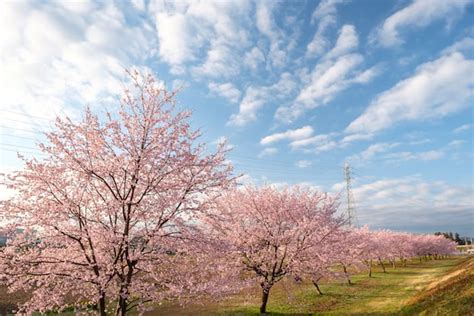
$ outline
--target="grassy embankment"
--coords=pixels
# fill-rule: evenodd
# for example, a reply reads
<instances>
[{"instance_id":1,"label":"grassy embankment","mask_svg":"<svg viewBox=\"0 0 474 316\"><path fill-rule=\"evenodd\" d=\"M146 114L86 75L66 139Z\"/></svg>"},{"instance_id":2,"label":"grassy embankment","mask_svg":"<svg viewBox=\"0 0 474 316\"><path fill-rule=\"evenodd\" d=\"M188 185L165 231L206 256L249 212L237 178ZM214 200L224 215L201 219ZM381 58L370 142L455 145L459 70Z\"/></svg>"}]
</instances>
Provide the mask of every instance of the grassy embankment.
<instances>
[{"instance_id":1,"label":"grassy embankment","mask_svg":"<svg viewBox=\"0 0 474 316\"><path fill-rule=\"evenodd\" d=\"M324 294L320 297L311 284L297 284L291 281L283 281L272 289L268 306L268 312L273 315L378 315L474 315L474 258L454 257L449 259L425 261L421 263L417 260L408 263L406 267L387 268L387 273L383 273L381 267L376 267L371 279L365 274L356 275L352 279L354 284L350 286L340 282L322 283L320 287ZM246 296L237 296L220 303L205 301L201 304L189 305L182 307L170 304L165 304L158 307L148 315L258 315L260 293L257 287L254 292Z\"/></svg>"}]
</instances>

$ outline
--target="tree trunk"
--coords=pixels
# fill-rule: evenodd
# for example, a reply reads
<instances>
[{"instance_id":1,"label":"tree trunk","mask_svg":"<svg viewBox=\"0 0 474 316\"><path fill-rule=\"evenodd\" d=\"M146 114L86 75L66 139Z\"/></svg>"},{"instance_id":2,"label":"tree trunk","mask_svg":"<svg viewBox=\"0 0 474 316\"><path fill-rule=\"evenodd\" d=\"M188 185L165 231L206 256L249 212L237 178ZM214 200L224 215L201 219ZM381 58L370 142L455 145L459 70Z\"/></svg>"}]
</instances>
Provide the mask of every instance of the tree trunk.
<instances>
[{"instance_id":1,"label":"tree trunk","mask_svg":"<svg viewBox=\"0 0 474 316\"><path fill-rule=\"evenodd\" d=\"M100 293L99 302L99 312L101 316L105 316L107 315L106 310L106 304L105 293Z\"/></svg>"},{"instance_id":2,"label":"tree trunk","mask_svg":"<svg viewBox=\"0 0 474 316\"><path fill-rule=\"evenodd\" d=\"M371 277L372 277L372 260L370 260L369 263L369 272L368 276Z\"/></svg>"},{"instance_id":3,"label":"tree trunk","mask_svg":"<svg viewBox=\"0 0 474 316\"><path fill-rule=\"evenodd\" d=\"M126 277L123 284L122 285L120 291L120 295L117 308L116 315L119 316L124 316L126 315L129 304L128 300L129 296L129 288L131 284L132 280L133 273L136 262L128 260L127 261L128 269Z\"/></svg>"},{"instance_id":4,"label":"tree trunk","mask_svg":"<svg viewBox=\"0 0 474 316\"><path fill-rule=\"evenodd\" d=\"M271 288L264 285L261 287L263 288L262 301L260 308L260 313L262 314L266 314L266 308L268 300L270 289Z\"/></svg>"},{"instance_id":5,"label":"tree trunk","mask_svg":"<svg viewBox=\"0 0 474 316\"><path fill-rule=\"evenodd\" d=\"M120 297L118 304L118 308L116 314L118 316L125 316L126 314L127 309L128 305L127 300L128 299Z\"/></svg>"},{"instance_id":6,"label":"tree trunk","mask_svg":"<svg viewBox=\"0 0 474 316\"><path fill-rule=\"evenodd\" d=\"M395 261L396 260L392 260L391 262L392 264L392 268L395 269L396 268Z\"/></svg>"},{"instance_id":7,"label":"tree trunk","mask_svg":"<svg viewBox=\"0 0 474 316\"><path fill-rule=\"evenodd\" d=\"M352 284L350 278L349 274L348 274L346 266L343 264L342 267L343 265L343 270L349 285L351 285Z\"/></svg>"},{"instance_id":8,"label":"tree trunk","mask_svg":"<svg viewBox=\"0 0 474 316\"><path fill-rule=\"evenodd\" d=\"M381 265L383 269L383 273L386 273L386 270L383 262L379 257L379 262Z\"/></svg>"},{"instance_id":9,"label":"tree trunk","mask_svg":"<svg viewBox=\"0 0 474 316\"><path fill-rule=\"evenodd\" d=\"M316 288L319 294L319 295L323 295L323 294L320 289L316 281L313 280L312 282L313 284Z\"/></svg>"}]
</instances>

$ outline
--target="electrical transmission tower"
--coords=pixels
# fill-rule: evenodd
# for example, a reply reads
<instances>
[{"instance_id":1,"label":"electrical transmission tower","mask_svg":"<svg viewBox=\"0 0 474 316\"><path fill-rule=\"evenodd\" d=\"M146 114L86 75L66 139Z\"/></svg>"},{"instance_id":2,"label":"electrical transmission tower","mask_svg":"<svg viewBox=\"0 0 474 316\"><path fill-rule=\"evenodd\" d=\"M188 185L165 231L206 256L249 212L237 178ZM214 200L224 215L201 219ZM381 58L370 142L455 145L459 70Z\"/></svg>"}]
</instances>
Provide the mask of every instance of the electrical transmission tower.
<instances>
[{"instance_id":1,"label":"electrical transmission tower","mask_svg":"<svg viewBox=\"0 0 474 316\"><path fill-rule=\"evenodd\" d=\"M346 183L347 208L348 224L351 227L357 226L357 221L354 198L352 190L352 183L351 185L352 179L351 168L348 162L346 162L344 166L344 175Z\"/></svg>"}]
</instances>

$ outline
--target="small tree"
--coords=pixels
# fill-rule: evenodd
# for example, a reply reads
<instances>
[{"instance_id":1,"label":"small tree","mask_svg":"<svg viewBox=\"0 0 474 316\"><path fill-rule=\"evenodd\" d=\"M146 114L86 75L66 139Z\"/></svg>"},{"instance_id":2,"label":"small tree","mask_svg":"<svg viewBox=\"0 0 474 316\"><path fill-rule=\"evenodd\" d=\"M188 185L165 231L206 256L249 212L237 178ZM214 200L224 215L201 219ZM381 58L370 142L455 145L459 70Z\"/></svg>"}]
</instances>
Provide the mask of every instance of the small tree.
<instances>
[{"instance_id":1,"label":"small tree","mask_svg":"<svg viewBox=\"0 0 474 316\"><path fill-rule=\"evenodd\" d=\"M187 122L190 112L177 111L174 105L176 92L169 92L157 84L152 76L141 77L135 72L130 74L134 86L125 91L118 114L108 113L102 121L87 108L82 122L76 123L69 119L56 119L56 131L46 134L51 145L40 145L47 157L40 161L36 159L28 160L24 169L9 177L9 187L17 192L16 197L2 203L1 214L13 228L24 227L24 233L13 236L0 257L0 274L11 291L22 290L32 292L32 297L20 310L25 311L43 311L73 305L80 307L92 301L102 315L106 315L108 303L116 302L115 314L122 315L135 306L142 306L145 302L179 296L187 291L202 290L206 287L197 280L198 257L191 255L199 246L201 232L195 224L194 216L207 210L210 200L231 184L231 167L224 163L225 146L220 146L216 153L204 156L204 146L195 143L199 133L191 130Z\"/></svg>"},{"instance_id":2,"label":"small tree","mask_svg":"<svg viewBox=\"0 0 474 316\"><path fill-rule=\"evenodd\" d=\"M331 279L336 278L341 274L333 269L342 259L346 254L340 251L339 245L346 242L345 235L345 231L339 230L341 222L336 218L332 224L334 231L325 238L320 240L316 249L311 248L306 254L307 257L299 260L294 273L299 278L307 279L312 282L317 291L320 295L324 295L320 288L319 284L322 279Z\"/></svg>"},{"instance_id":3,"label":"small tree","mask_svg":"<svg viewBox=\"0 0 474 316\"><path fill-rule=\"evenodd\" d=\"M454 241L459 245L464 245L465 241L461 239L459 233L455 233L454 237Z\"/></svg>"},{"instance_id":4,"label":"small tree","mask_svg":"<svg viewBox=\"0 0 474 316\"><path fill-rule=\"evenodd\" d=\"M353 228L350 230L344 232L344 241L336 245L339 256L339 262L342 266L344 275L349 285L352 284L350 277L349 270L350 267L360 270L369 263L373 248L373 241L369 228L365 226L361 228Z\"/></svg>"},{"instance_id":5,"label":"small tree","mask_svg":"<svg viewBox=\"0 0 474 316\"><path fill-rule=\"evenodd\" d=\"M262 290L262 301L260 309L261 313L265 313L271 287L287 275L301 275L301 266L309 266L309 261L314 259L316 254L324 258L324 247L320 246L336 232L342 221L335 218L336 200L322 193L298 188L288 188L280 190L272 187L255 188L246 187L227 193L217 201L215 214L210 220L210 224L215 230L216 237L221 239L230 262L240 262L240 266L257 280Z\"/></svg>"}]
</instances>

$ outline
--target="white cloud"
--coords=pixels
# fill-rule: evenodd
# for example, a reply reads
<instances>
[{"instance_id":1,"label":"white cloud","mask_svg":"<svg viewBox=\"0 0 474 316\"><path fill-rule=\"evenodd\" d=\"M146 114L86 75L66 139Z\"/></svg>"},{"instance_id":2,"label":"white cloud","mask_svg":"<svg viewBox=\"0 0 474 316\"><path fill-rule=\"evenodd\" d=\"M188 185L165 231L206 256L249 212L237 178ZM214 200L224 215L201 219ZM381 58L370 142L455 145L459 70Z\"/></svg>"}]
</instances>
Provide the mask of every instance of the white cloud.
<instances>
[{"instance_id":1,"label":"white cloud","mask_svg":"<svg viewBox=\"0 0 474 316\"><path fill-rule=\"evenodd\" d=\"M430 161L439 160L447 157L448 154L454 154L451 158L455 157L456 154L454 150L460 147L466 141L462 140L454 140L440 148L423 151L407 151L409 150L391 152L393 148L397 148L404 144L398 142L390 143L378 143L370 145L366 150L348 157L348 160L355 164L362 164L374 161L389 163L399 163L409 161ZM418 141L413 141L406 143L406 145L415 146L431 142L429 139L423 139Z\"/></svg>"},{"instance_id":2,"label":"white cloud","mask_svg":"<svg viewBox=\"0 0 474 316\"><path fill-rule=\"evenodd\" d=\"M466 141L457 139L452 141L447 145L450 147L459 147L465 143L466 143Z\"/></svg>"},{"instance_id":3,"label":"white cloud","mask_svg":"<svg viewBox=\"0 0 474 316\"><path fill-rule=\"evenodd\" d=\"M353 51L357 48L359 43L357 34L354 25L344 25L341 29L336 43L334 47L327 53L326 58L336 58L343 55L347 54Z\"/></svg>"},{"instance_id":4,"label":"white cloud","mask_svg":"<svg viewBox=\"0 0 474 316\"><path fill-rule=\"evenodd\" d=\"M388 47L402 44L404 41L400 36L400 31L403 30L421 28L425 27L437 20L446 20L448 23L458 16L462 15L465 8L470 2L467 0L454 0L450 1L444 0L414 0L411 4L388 17L377 31L376 38L382 46Z\"/></svg>"},{"instance_id":5,"label":"white cloud","mask_svg":"<svg viewBox=\"0 0 474 316\"><path fill-rule=\"evenodd\" d=\"M57 3L39 4L31 2L18 2L2 1L0 7L0 91L2 98L2 107L31 115L52 118L57 114L65 113L74 115L74 106L90 104L93 106L121 92L125 75L124 68L136 66L140 69L145 69L144 60L152 55L153 51L150 47L153 43L153 37L147 22L139 21L133 26L128 25L122 12L112 2L104 5L94 3ZM17 128L31 128L31 124L23 126Z\"/></svg>"},{"instance_id":6,"label":"white cloud","mask_svg":"<svg viewBox=\"0 0 474 316\"><path fill-rule=\"evenodd\" d=\"M337 148L341 148L347 146L347 142L344 143L335 139L336 136L338 136L338 133L331 133L327 134L323 134L306 137L300 139L296 139L290 142L291 149L297 149L301 150L306 153L319 153L332 150Z\"/></svg>"},{"instance_id":7,"label":"white cloud","mask_svg":"<svg viewBox=\"0 0 474 316\"><path fill-rule=\"evenodd\" d=\"M191 27L185 15L180 13L172 14L168 14L163 12L156 15L156 26L158 34L159 44L159 51L161 59L174 66L178 66L185 62L195 58L193 50L194 46L200 46L198 39L191 37Z\"/></svg>"},{"instance_id":8,"label":"white cloud","mask_svg":"<svg viewBox=\"0 0 474 316\"><path fill-rule=\"evenodd\" d=\"M360 65L363 59L359 54L351 54L342 57L335 62L327 61L317 66L311 74L311 81L301 89L293 104L289 107L279 107L275 115L278 120L284 122L291 122L302 115L307 109L311 109L325 104L332 100L336 94L346 88L349 82L348 80L350 75L355 68Z\"/></svg>"},{"instance_id":9,"label":"white cloud","mask_svg":"<svg viewBox=\"0 0 474 316\"><path fill-rule=\"evenodd\" d=\"M13 197L16 193L16 191L7 187L9 181L7 177L8 175L13 173L14 172L18 169L13 166L9 166L7 165L0 159L1 164L0 167L0 201L9 199L9 198Z\"/></svg>"},{"instance_id":10,"label":"white cloud","mask_svg":"<svg viewBox=\"0 0 474 316\"><path fill-rule=\"evenodd\" d=\"M273 4L269 1L261 1L257 3L256 20L257 27L260 32L269 38L273 41L277 40L279 36L279 31L273 19Z\"/></svg>"},{"instance_id":11,"label":"white cloud","mask_svg":"<svg viewBox=\"0 0 474 316\"><path fill-rule=\"evenodd\" d=\"M241 185L257 185L255 184L259 181L251 176L252 175L246 174L242 174L237 180L238 184Z\"/></svg>"},{"instance_id":12,"label":"white cloud","mask_svg":"<svg viewBox=\"0 0 474 316\"><path fill-rule=\"evenodd\" d=\"M269 58L267 60L275 67L279 68L285 65L286 58L286 52L280 48L281 42L282 42L283 34L276 24L274 20L273 11L276 7L275 2L269 1L258 1L256 5L256 22L258 30L270 40Z\"/></svg>"},{"instance_id":13,"label":"white cloud","mask_svg":"<svg viewBox=\"0 0 474 316\"><path fill-rule=\"evenodd\" d=\"M187 2L155 1L149 4L150 12L156 16L156 26L159 42L159 51L161 60L171 65L171 73L180 74L185 72L189 63L194 62L192 73L198 76L206 76L215 77L223 75L228 76L237 74L240 70L238 56L245 51L250 44L248 37L248 31L246 27L251 7L248 1L242 1L238 3L229 1L195 1Z\"/></svg>"},{"instance_id":14,"label":"white cloud","mask_svg":"<svg viewBox=\"0 0 474 316\"><path fill-rule=\"evenodd\" d=\"M316 147L315 152L317 153L321 152L330 151L331 150L339 147L339 145L337 142L333 141L330 141L322 145Z\"/></svg>"},{"instance_id":15,"label":"white cloud","mask_svg":"<svg viewBox=\"0 0 474 316\"><path fill-rule=\"evenodd\" d=\"M307 46L306 57L316 57L322 55L326 50L329 43L327 39L325 34L329 28L336 24L336 18L337 10L336 5L343 2L342 0L322 0L318 5L312 15L311 20L312 24L317 23L317 28L313 38Z\"/></svg>"},{"instance_id":16,"label":"white cloud","mask_svg":"<svg viewBox=\"0 0 474 316\"><path fill-rule=\"evenodd\" d=\"M332 184L331 191L334 192L340 192L344 189L346 188L346 182L341 182L337 183L336 182L333 186Z\"/></svg>"},{"instance_id":17,"label":"white cloud","mask_svg":"<svg viewBox=\"0 0 474 316\"><path fill-rule=\"evenodd\" d=\"M411 141L407 144L412 145L419 145L428 143L432 142L432 140L427 138L423 139L420 139Z\"/></svg>"},{"instance_id":18,"label":"white cloud","mask_svg":"<svg viewBox=\"0 0 474 316\"><path fill-rule=\"evenodd\" d=\"M460 132L466 131L470 129L471 129L472 125L473 124L464 124L458 127L453 130L453 133L462 133Z\"/></svg>"},{"instance_id":19,"label":"white cloud","mask_svg":"<svg viewBox=\"0 0 474 316\"><path fill-rule=\"evenodd\" d=\"M145 0L133 0L131 1L133 5L137 10L141 11L145 11L146 9L146 5Z\"/></svg>"},{"instance_id":20,"label":"white cloud","mask_svg":"<svg viewBox=\"0 0 474 316\"><path fill-rule=\"evenodd\" d=\"M319 104L324 104L331 100L335 94L344 88L346 84L346 80L352 70L360 64L363 60L362 56L355 54L351 54L342 57L333 63L331 62L325 62L317 66L313 72L310 84L302 89L295 102L299 102L309 107L315 107Z\"/></svg>"},{"instance_id":21,"label":"white cloud","mask_svg":"<svg viewBox=\"0 0 474 316\"><path fill-rule=\"evenodd\" d=\"M452 45L442 51L443 55L452 53L457 52L464 52L468 53L474 51L474 38L472 37L466 37L456 42Z\"/></svg>"},{"instance_id":22,"label":"white cloud","mask_svg":"<svg viewBox=\"0 0 474 316\"><path fill-rule=\"evenodd\" d=\"M225 145L225 149L228 150L232 150L235 146L231 144L227 138L228 137L222 136L210 143L217 146L220 146Z\"/></svg>"},{"instance_id":23,"label":"white cloud","mask_svg":"<svg viewBox=\"0 0 474 316\"><path fill-rule=\"evenodd\" d=\"M277 142L284 140L296 141L310 137L313 133L314 131L312 127L310 126L305 126L303 127L298 129L292 130L288 130L284 132L272 134L261 139L260 144L264 145L268 145L272 143Z\"/></svg>"},{"instance_id":24,"label":"white cloud","mask_svg":"<svg viewBox=\"0 0 474 316\"><path fill-rule=\"evenodd\" d=\"M432 150L428 151L418 152L413 152L407 151L391 153L381 157L390 163L398 163L398 162L414 160L421 161L430 161L442 159L445 155L445 152L442 150Z\"/></svg>"},{"instance_id":25,"label":"white cloud","mask_svg":"<svg viewBox=\"0 0 474 316\"><path fill-rule=\"evenodd\" d=\"M220 84L213 82L208 83L208 87L210 91L219 95L227 99L231 102L233 103L237 103L239 101L241 93L232 83L224 83Z\"/></svg>"},{"instance_id":26,"label":"white cloud","mask_svg":"<svg viewBox=\"0 0 474 316\"><path fill-rule=\"evenodd\" d=\"M380 74L382 68L378 66L374 66L361 72L358 72L353 79L348 82L351 83L366 84L372 81L376 76Z\"/></svg>"},{"instance_id":27,"label":"white cloud","mask_svg":"<svg viewBox=\"0 0 474 316\"><path fill-rule=\"evenodd\" d=\"M223 77L228 78L228 77L237 75L240 71L240 67L233 53L233 49L227 45L220 43L213 43L210 50L207 52L207 56L205 62L197 66L192 67L193 73L202 76L206 76L215 78L218 77Z\"/></svg>"},{"instance_id":28,"label":"white cloud","mask_svg":"<svg viewBox=\"0 0 474 316\"><path fill-rule=\"evenodd\" d=\"M324 134L320 134L322 135L317 135L310 137L302 138L304 139L293 140L290 144L292 148L297 148L306 147L312 145L316 145L320 146L326 144L330 141L330 135Z\"/></svg>"},{"instance_id":29,"label":"white cloud","mask_svg":"<svg viewBox=\"0 0 474 316\"><path fill-rule=\"evenodd\" d=\"M253 47L252 50L245 53L244 62L247 66L253 70L257 69L259 65L265 62L265 57L261 50L257 47Z\"/></svg>"},{"instance_id":30,"label":"white cloud","mask_svg":"<svg viewBox=\"0 0 474 316\"><path fill-rule=\"evenodd\" d=\"M302 149L304 152L309 153L313 152L318 153L331 150L337 148L342 148L346 147L351 143L355 141L364 140L371 140L374 136L371 134L353 134L345 136L341 139L337 140L336 138L341 135L338 133L331 133L325 134L316 135L309 137L297 140L291 142L290 145L293 149Z\"/></svg>"},{"instance_id":31,"label":"white cloud","mask_svg":"<svg viewBox=\"0 0 474 316\"><path fill-rule=\"evenodd\" d=\"M292 75L286 72L282 73L278 82L270 86L256 87L252 86L248 87L243 98L242 99L239 106L239 112L232 115L228 123L229 125L242 126L256 120L258 111L267 103L276 99L283 99L292 94L296 87L296 83Z\"/></svg>"},{"instance_id":32,"label":"white cloud","mask_svg":"<svg viewBox=\"0 0 474 316\"><path fill-rule=\"evenodd\" d=\"M312 164L312 162L308 160L300 160L298 161L297 161L295 165L299 168L307 168L311 166Z\"/></svg>"},{"instance_id":33,"label":"white cloud","mask_svg":"<svg viewBox=\"0 0 474 316\"><path fill-rule=\"evenodd\" d=\"M320 63L318 63L310 74L308 79L300 90L296 98L290 106L280 106L275 113L275 118L282 122L288 123L292 122L302 115L306 110L315 108L324 105L333 100L336 95L353 84L366 84L378 74L378 67L373 67L369 69L360 71L360 67L364 60L363 55L351 52L356 49L358 44L358 38L355 29L352 25L344 25L341 29L338 40L332 50L323 56Z\"/></svg>"},{"instance_id":34,"label":"white cloud","mask_svg":"<svg viewBox=\"0 0 474 316\"><path fill-rule=\"evenodd\" d=\"M472 99L472 91L474 84L474 61L467 59L460 53L454 53L450 55L443 56L436 60L423 64L417 68L416 72L413 76L399 82L393 87L377 96L363 113L346 128L347 133L374 133L390 127L399 122L408 121L417 121L440 117L457 112L466 107Z\"/></svg>"},{"instance_id":35,"label":"white cloud","mask_svg":"<svg viewBox=\"0 0 474 316\"><path fill-rule=\"evenodd\" d=\"M340 142L344 144L345 143L350 143L355 141L364 140L370 140L373 138L373 134L351 134L351 135L344 136Z\"/></svg>"},{"instance_id":36,"label":"white cloud","mask_svg":"<svg viewBox=\"0 0 474 316\"><path fill-rule=\"evenodd\" d=\"M378 143L370 145L366 150L363 151L359 154L349 157L349 160L356 162L362 162L370 160L374 158L377 154L389 151L391 149L396 147L400 145L399 143Z\"/></svg>"},{"instance_id":37,"label":"white cloud","mask_svg":"<svg viewBox=\"0 0 474 316\"><path fill-rule=\"evenodd\" d=\"M444 157L445 155L444 151L440 150L430 150L432 151L427 151L418 153L415 155L415 159L418 159L424 161L438 160Z\"/></svg>"},{"instance_id":38,"label":"white cloud","mask_svg":"<svg viewBox=\"0 0 474 316\"><path fill-rule=\"evenodd\" d=\"M174 90L180 90L188 88L190 85L191 84L187 81L180 79L173 79L171 83L171 88Z\"/></svg>"},{"instance_id":39,"label":"white cloud","mask_svg":"<svg viewBox=\"0 0 474 316\"><path fill-rule=\"evenodd\" d=\"M258 154L259 159L267 156L272 156L278 153L278 149L274 147L268 147L264 149Z\"/></svg>"},{"instance_id":40,"label":"white cloud","mask_svg":"<svg viewBox=\"0 0 474 316\"><path fill-rule=\"evenodd\" d=\"M242 100L239 106L239 113L232 115L228 123L231 125L242 126L252 121L256 121L257 113L265 104L267 99L268 94L266 89L258 88L250 86L248 87Z\"/></svg>"},{"instance_id":41,"label":"white cloud","mask_svg":"<svg viewBox=\"0 0 474 316\"><path fill-rule=\"evenodd\" d=\"M474 204L472 188L459 186L454 186L440 181L430 182L425 181L418 176L379 180L354 187L353 192L357 206L357 214L360 224L367 224L377 227L408 230L436 230L432 227L444 228L447 222L456 227L469 229L473 219Z\"/></svg>"}]
</instances>

